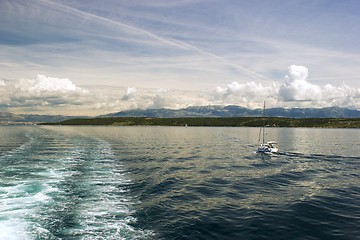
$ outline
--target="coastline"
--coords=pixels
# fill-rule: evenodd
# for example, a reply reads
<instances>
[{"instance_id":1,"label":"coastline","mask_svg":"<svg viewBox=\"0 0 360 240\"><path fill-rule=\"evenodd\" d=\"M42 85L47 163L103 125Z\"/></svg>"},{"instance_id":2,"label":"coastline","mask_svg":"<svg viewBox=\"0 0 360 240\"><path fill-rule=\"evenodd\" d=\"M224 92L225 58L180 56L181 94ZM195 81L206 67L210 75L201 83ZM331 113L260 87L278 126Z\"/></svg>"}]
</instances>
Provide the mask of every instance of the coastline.
<instances>
[{"instance_id":1,"label":"coastline","mask_svg":"<svg viewBox=\"0 0 360 240\"><path fill-rule=\"evenodd\" d=\"M37 125L85 125L128 126L188 126L221 127L260 127L263 123L263 117L207 117L195 118L191 117L187 118L160 118L138 117L111 117L109 118L103 118L71 119L55 123L41 123ZM360 118L295 118L273 117L265 117L265 127L298 127L321 128L360 128Z\"/></svg>"}]
</instances>

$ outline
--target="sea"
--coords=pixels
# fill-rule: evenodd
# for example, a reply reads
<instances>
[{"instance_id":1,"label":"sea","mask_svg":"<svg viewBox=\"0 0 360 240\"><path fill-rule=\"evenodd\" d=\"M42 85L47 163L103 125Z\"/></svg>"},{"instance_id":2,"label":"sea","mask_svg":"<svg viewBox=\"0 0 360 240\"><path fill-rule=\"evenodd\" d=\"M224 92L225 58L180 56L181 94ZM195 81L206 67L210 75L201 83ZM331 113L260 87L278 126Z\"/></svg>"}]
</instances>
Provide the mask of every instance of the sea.
<instances>
[{"instance_id":1,"label":"sea","mask_svg":"<svg viewBox=\"0 0 360 240\"><path fill-rule=\"evenodd\" d=\"M121 126L0 126L0 240L65 239L77 240L82 239L202 239L206 240L221 239L360 239L360 129L280 128L268 128L266 138L278 141L279 152L275 154L256 154L259 129L238 127L185 127Z\"/></svg>"}]
</instances>

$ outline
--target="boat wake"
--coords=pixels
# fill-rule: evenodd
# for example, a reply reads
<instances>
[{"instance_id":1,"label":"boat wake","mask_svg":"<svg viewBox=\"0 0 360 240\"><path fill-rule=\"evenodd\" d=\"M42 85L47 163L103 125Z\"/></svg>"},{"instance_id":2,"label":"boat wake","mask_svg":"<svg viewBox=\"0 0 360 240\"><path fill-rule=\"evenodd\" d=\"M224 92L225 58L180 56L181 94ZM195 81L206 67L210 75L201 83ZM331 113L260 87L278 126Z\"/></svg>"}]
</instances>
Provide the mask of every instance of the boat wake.
<instances>
[{"instance_id":1,"label":"boat wake","mask_svg":"<svg viewBox=\"0 0 360 240\"><path fill-rule=\"evenodd\" d=\"M129 191L131 182L124 167L113 154L110 144L99 139L80 137L55 136L46 130L47 136L32 136L29 141L19 147L5 153L0 160L1 170L0 199L0 239L145 239L154 233L132 227L132 223L136 222L134 215L134 200Z\"/></svg>"},{"instance_id":2,"label":"boat wake","mask_svg":"<svg viewBox=\"0 0 360 240\"><path fill-rule=\"evenodd\" d=\"M296 158L303 159L311 159L320 160L337 161L337 160L345 162L348 161L358 161L359 159L359 157L346 156L337 155L333 155L315 154L307 154L296 152L279 152L275 153L281 156L290 157L296 159Z\"/></svg>"}]
</instances>

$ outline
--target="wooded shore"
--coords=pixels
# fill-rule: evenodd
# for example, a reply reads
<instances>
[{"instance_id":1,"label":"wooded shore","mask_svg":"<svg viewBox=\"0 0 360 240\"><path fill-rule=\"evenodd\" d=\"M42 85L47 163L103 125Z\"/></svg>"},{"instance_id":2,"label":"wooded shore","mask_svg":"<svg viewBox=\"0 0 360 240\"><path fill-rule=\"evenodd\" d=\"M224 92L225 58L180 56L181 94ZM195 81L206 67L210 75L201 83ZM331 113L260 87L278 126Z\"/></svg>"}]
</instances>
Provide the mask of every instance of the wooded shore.
<instances>
[{"instance_id":1,"label":"wooded shore","mask_svg":"<svg viewBox=\"0 0 360 240\"><path fill-rule=\"evenodd\" d=\"M101 125L124 126L196 126L219 127L258 127L262 126L264 121L267 127L298 127L331 128L360 128L360 118L294 118L272 117L268 117L264 118L260 117L228 117L220 118L216 117L206 118L160 118L138 117L111 117L109 118L86 118L65 120L57 123L42 123L42 125Z\"/></svg>"}]
</instances>

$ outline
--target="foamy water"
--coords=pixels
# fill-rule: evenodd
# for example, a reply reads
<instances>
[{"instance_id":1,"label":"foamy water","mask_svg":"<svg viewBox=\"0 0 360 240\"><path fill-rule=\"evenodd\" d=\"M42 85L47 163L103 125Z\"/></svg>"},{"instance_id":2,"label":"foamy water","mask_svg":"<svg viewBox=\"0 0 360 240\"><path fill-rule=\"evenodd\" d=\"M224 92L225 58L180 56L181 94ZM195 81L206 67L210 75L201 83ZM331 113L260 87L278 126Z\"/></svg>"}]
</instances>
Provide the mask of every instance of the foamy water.
<instances>
[{"instance_id":1,"label":"foamy water","mask_svg":"<svg viewBox=\"0 0 360 240\"><path fill-rule=\"evenodd\" d=\"M360 157L358 151L360 140L360 131L356 129L291 129L281 128L269 129L269 136L278 141L281 150L276 155L255 155L258 131L254 128L114 127L70 127L48 126L44 127L0 127L0 239L180 239L359 239L360 211Z\"/></svg>"},{"instance_id":2,"label":"foamy water","mask_svg":"<svg viewBox=\"0 0 360 240\"><path fill-rule=\"evenodd\" d=\"M99 139L78 137L67 137L57 133L39 129L29 131L21 145L3 153L0 159L2 176L0 191L0 239L128 239L145 238L153 233L136 229L130 225L137 220L132 216L134 212L132 199L128 192L128 186L131 182L124 167L115 157L108 143Z\"/></svg>"}]
</instances>

